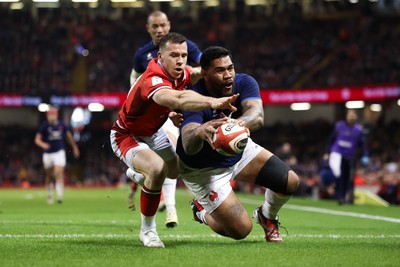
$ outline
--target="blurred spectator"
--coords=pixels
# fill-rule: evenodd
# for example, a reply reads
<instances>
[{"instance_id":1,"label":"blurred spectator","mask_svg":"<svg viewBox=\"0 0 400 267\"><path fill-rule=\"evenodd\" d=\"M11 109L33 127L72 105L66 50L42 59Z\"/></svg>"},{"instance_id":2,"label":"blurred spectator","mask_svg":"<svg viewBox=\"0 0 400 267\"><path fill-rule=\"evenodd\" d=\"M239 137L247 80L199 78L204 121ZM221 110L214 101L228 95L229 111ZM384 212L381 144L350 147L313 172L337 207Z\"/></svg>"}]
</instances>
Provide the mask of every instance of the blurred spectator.
<instances>
[{"instance_id":1,"label":"blurred spectator","mask_svg":"<svg viewBox=\"0 0 400 267\"><path fill-rule=\"evenodd\" d=\"M297 165L297 159L292 150L292 147L290 143L288 142L284 142L281 146L275 153L278 157L288 164L289 166L293 168L294 167Z\"/></svg>"},{"instance_id":2,"label":"blurred spectator","mask_svg":"<svg viewBox=\"0 0 400 267\"><path fill-rule=\"evenodd\" d=\"M390 163L385 164L383 171L381 184L379 190L377 194L382 198L391 204L395 204L399 205L400 203L400 173L399 166L398 164L394 162L390 162Z\"/></svg>"},{"instance_id":3,"label":"blurred spectator","mask_svg":"<svg viewBox=\"0 0 400 267\"><path fill-rule=\"evenodd\" d=\"M400 83L400 34L396 18L359 13L351 18L337 16L336 20L330 19L304 18L299 11L285 16L278 14L269 17L267 13L254 11L245 14L239 10L229 10L223 5L218 8L197 10L190 18L187 13L171 11L167 14L171 19L175 31L186 35L201 47L217 44L227 47L236 55L236 68L242 72L247 72L258 80L262 89L277 88L310 88L340 86L355 86L365 84ZM140 10L130 13L122 13L118 16L107 16L81 8L76 8L72 11L67 9L39 9L36 17L26 10L13 11L1 9L0 32L0 92L21 92L25 94L69 94L77 90L76 85L83 81L84 85L82 89L87 92L95 92L126 91L129 87L128 81L131 67L131 56L147 39L147 33L142 26L146 24L147 11Z\"/></svg>"}]
</instances>

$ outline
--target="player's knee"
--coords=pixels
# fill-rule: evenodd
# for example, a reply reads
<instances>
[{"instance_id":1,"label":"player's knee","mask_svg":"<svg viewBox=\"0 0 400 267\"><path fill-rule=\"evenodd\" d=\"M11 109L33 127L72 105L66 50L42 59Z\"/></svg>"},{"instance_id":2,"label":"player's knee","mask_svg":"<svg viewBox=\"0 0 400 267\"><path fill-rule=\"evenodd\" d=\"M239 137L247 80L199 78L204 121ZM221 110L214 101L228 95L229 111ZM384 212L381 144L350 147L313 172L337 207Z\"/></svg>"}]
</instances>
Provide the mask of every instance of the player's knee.
<instances>
[{"instance_id":1,"label":"player's knee","mask_svg":"<svg viewBox=\"0 0 400 267\"><path fill-rule=\"evenodd\" d=\"M230 232L231 239L232 238L236 240L240 240L246 238L250 233L252 229L252 223L250 219L249 220L245 220L237 221L235 224L234 230L233 228Z\"/></svg>"},{"instance_id":2,"label":"player's knee","mask_svg":"<svg viewBox=\"0 0 400 267\"><path fill-rule=\"evenodd\" d=\"M288 180L286 192L288 195L292 195L293 194L297 191L300 181L298 176L294 171L290 170L288 173Z\"/></svg>"},{"instance_id":3,"label":"player's knee","mask_svg":"<svg viewBox=\"0 0 400 267\"><path fill-rule=\"evenodd\" d=\"M297 190L298 184L298 179L297 175L293 172L287 164L274 155L263 165L256 179L255 184L263 186L275 192L284 194L289 195L293 194Z\"/></svg>"},{"instance_id":4,"label":"player's knee","mask_svg":"<svg viewBox=\"0 0 400 267\"><path fill-rule=\"evenodd\" d=\"M167 170L166 166L159 165L161 166L154 165L153 167L146 171L147 174L146 179L148 178L150 179L152 184L155 185L162 185L166 177L167 173L168 170Z\"/></svg>"}]
</instances>

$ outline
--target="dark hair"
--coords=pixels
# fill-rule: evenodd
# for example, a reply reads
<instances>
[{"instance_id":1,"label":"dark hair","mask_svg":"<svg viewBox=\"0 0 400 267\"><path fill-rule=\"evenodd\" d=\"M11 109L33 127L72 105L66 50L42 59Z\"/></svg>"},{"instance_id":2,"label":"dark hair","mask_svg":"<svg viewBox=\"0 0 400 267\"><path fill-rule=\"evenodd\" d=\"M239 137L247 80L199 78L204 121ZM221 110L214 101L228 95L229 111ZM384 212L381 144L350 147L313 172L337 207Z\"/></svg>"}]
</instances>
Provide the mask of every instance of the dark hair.
<instances>
[{"instance_id":1,"label":"dark hair","mask_svg":"<svg viewBox=\"0 0 400 267\"><path fill-rule=\"evenodd\" d=\"M202 54L200 61L201 68L207 70L210 66L213 60L224 57L229 56L231 59L232 61L232 56L230 51L227 49L222 47L216 46L210 46L203 51Z\"/></svg>"},{"instance_id":2,"label":"dark hair","mask_svg":"<svg viewBox=\"0 0 400 267\"><path fill-rule=\"evenodd\" d=\"M181 34L174 32L170 32L161 38L159 45L159 49L165 48L167 42L173 43L176 44L181 44L187 41L186 37Z\"/></svg>"}]
</instances>

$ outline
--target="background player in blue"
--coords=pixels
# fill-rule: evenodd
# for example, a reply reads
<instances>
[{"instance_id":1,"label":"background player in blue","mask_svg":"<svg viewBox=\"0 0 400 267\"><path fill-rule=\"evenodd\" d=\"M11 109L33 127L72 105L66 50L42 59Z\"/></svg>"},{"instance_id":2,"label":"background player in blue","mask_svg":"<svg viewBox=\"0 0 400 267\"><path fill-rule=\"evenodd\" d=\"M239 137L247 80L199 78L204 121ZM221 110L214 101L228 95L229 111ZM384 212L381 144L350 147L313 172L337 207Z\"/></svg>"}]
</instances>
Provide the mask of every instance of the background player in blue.
<instances>
[{"instance_id":1,"label":"background player in blue","mask_svg":"<svg viewBox=\"0 0 400 267\"><path fill-rule=\"evenodd\" d=\"M339 204L352 204L354 201L354 190L355 162L358 149L361 149L362 155L361 161L365 166L369 162L367 145L366 144L366 137L363 132L363 128L361 124L357 123L358 117L357 112L349 108L346 113L346 118L337 122L333 131L329 138L327 152L324 156L324 160L329 160L329 165L336 179L336 187L335 189Z\"/></svg>"},{"instance_id":2,"label":"background player in blue","mask_svg":"<svg viewBox=\"0 0 400 267\"><path fill-rule=\"evenodd\" d=\"M45 183L48 194L48 203L51 204L54 202L53 192L55 183L57 198L58 203L62 203L64 182L63 180L64 170L66 165L65 142L65 138L72 148L72 151L75 158L78 158L80 154L79 148L74 140L70 129L65 125L63 121L58 119L58 110L55 108L50 108L46 115L48 120L41 124L35 136L35 144L43 149L43 163L45 171Z\"/></svg>"},{"instance_id":3,"label":"background player in blue","mask_svg":"<svg viewBox=\"0 0 400 267\"><path fill-rule=\"evenodd\" d=\"M259 185L267 188L265 194L265 202L253 212L254 219L264 228L266 241L271 242L282 242L282 238L279 232L278 213L281 208L297 189L299 182L298 176L291 170L289 166L270 152L249 139L243 154L232 156L224 156L215 151L212 146L212 137L216 127L229 119L229 110L220 110L208 109L197 112L182 112L184 120L181 126L181 131L177 147L177 152L180 158L180 176L195 197L195 199L191 204L196 221L209 225L211 229L220 235L236 239L244 239L252 229L252 222L250 217L232 189L230 181L234 179ZM236 122L253 132L263 126L264 119L262 102L257 82L251 76L244 74L236 74L230 53L226 48L212 46L204 50L200 61L202 78L192 89L201 94L208 96L228 96L238 93L239 97L235 104L237 110L232 116Z\"/></svg>"},{"instance_id":4,"label":"background player in blue","mask_svg":"<svg viewBox=\"0 0 400 267\"><path fill-rule=\"evenodd\" d=\"M134 56L134 62L130 78L131 84L132 85L139 75L145 71L150 60L154 58L157 58L157 54L159 50L159 42L163 36L170 32L171 27L170 22L166 14L160 11L154 11L149 15L147 20L146 29L152 39L142 47L138 49ZM197 45L191 40L187 40L188 52L188 59L187 64L194 67L190 69L193 73L197 73L201 70L198 66L201 55L201 52Z\"/></svg>"},{"instance_id":5,"label":"background player in blue","mask_svg":"<svg viewBox=\"0 0 400 267\"><path fill-rule=\"evenodd\" d=\"M133 85L135 81L146 69L150 60L157 57L157 54L159 50L159 45L161 38L170 32L171 24L166 14L160 11L154 11L148 16L146 28L151 38L151 40L142 47L138 49L134 57L134 63L130 78L131 86ZM168 227L175 227L178 223L178 218L175 203L175 196L177 180L166 178L164 184L162 192L162 199L160 203L160 211L166 209L166 220L165 225ZM200 70L199 63L201 52L195 43L187 39L188 54L187 63L191 73L191 78L194 83L199 77ZM179 134L178 128L174 126L171 120L167 120L163 127L172 143L176 146L176 142ZM131 191L128 197L129 205L131 209L135 209L134 196L138 186L132 181ZM127 176L132 179L133 173L129 168L127 171Z\"/></svg>"}]
</instances>

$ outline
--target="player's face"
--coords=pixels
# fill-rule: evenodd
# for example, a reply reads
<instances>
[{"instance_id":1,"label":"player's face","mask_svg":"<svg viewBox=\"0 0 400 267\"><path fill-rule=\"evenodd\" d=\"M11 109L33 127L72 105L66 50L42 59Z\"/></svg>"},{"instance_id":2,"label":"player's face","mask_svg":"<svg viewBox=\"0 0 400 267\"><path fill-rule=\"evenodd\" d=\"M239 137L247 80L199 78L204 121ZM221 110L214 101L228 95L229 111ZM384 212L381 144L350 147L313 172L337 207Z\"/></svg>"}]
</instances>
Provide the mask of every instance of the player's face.
<instances>
[{"instance_id":1,"label":"player's face","mask_svg":"<svg viewBox=\"0 0 400 267\"><path fill-rule=\"evenodd\" d=\"M48 122L52 124L56 124L58 119L58 114L56 113L48 113L46 114Z\"/></svg>"},{"instance_id":2,"label":"player's face","mask_svg":"<svg viewBox=\"0 0 400 267\"><path fill-rule=\"evenodd\" d=\"M350 110L347 112L346 119L348 123L348 124L352 125L356 123L358 119L358 116L356 112L352 110Z\"/></svg>"},{"instance_id":3,"label":"player's face","mask_svg":"<svg viewBox=\"0 0 400 267\"><path fill-rule=\"evenodd\" d=\"M186 64L188 55L187 48L187 43L185 42L178 44L167 42L165 47L158 52L158 56L160 61L164 68L171 78L176 79L180 78L184 71L184 68Z\"/></svg>"},{"instance_id":4,"label":"player's face","mask_svg":"<svg viewBox=\"0 0 400 267\"><path fill-rule=\"evenodd\" d=\"M213 96L221 97L222 96L229 96L233 94L235 74L234 65L230 57L226 56L221 58L215 59L207 70L202 70L202 74L205 80L207 88Z\"/></svg>"},{"instance_id":5,"label":"player's face","mask_svg":"<svg viewBox=\"0 0 400 267\"><path fill-rule=\"evenodd\" d=\"M170 29L170 23L166 16L165 15L161 15L159 16L150 16L146 25L146 28L151 37L151 38L156 45L158 45L160 41L163 36L169 33Z\"/></svg>"}]
</instances>

